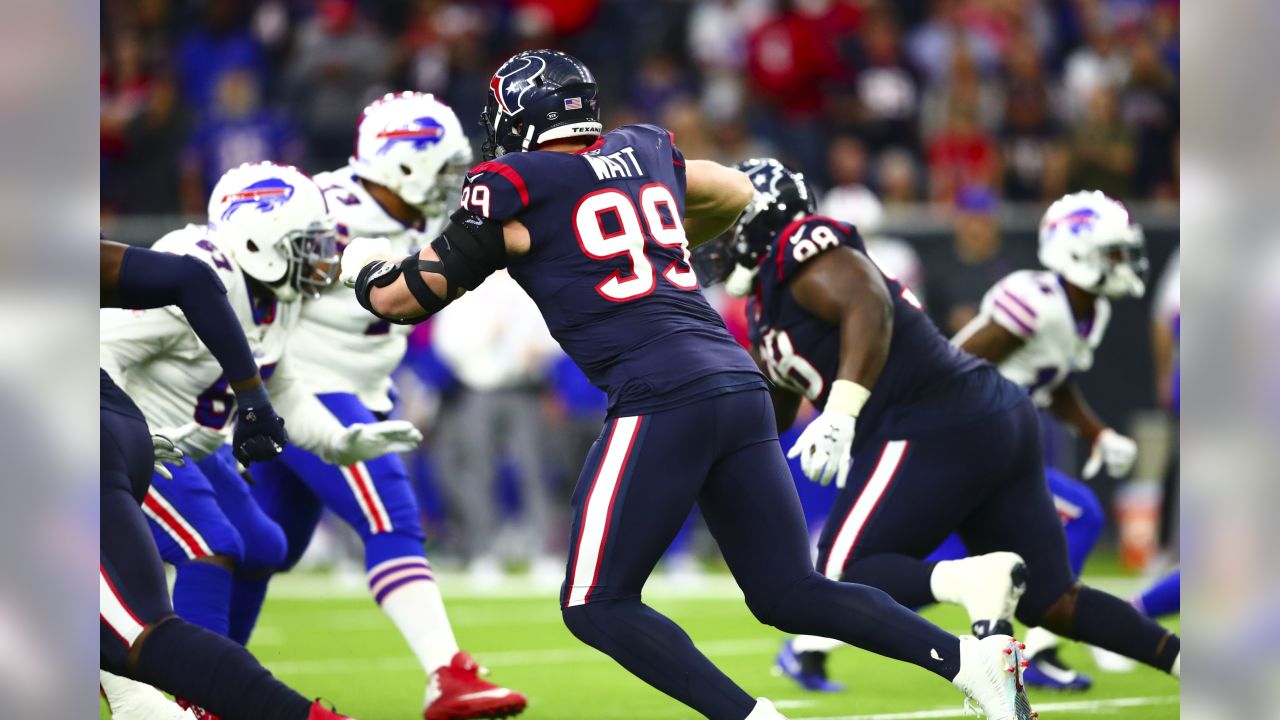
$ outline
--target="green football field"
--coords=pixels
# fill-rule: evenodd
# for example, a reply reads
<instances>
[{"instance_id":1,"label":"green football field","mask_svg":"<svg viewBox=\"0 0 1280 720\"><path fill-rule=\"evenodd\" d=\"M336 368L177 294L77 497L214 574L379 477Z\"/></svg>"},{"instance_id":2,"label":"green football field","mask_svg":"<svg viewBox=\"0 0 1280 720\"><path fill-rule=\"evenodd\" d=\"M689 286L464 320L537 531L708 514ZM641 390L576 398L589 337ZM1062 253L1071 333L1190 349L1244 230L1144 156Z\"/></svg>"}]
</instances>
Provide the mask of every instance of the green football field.
<instances>
[{"instance_id":1,"label":"green football field","mask_svg":"<svg viewBox=\"0 0 1280 720\"><path fill-rule=\"evenodd\" d=\"M495 590L483 591L441 578L459 643L492 671L492 679L529 695L527 718L565 720L631 720L696 718L695 714L638 681L601 654L579 643L562 625L554 590L533 587L517 579ZM300 575L278 579L250 647L277 675L307 695L327 698L341 711L363 720L405 720L419 717L424 682L417 664L390 623L357 584L342 588L330 577ZM959 692L929 673L849 648L832 656L832 675L848 684L846 692L829 695L807 694L771 672L771 662L783 635L754 621L728 577L714 576L694 587L653 581L645 599L683 625L706 654L753 695L770 697L789 718L842 718L846 720L899 720L965 717ZM1065 656L1094 675L1096 688L1086 693L1068 694L1041 692L1031 696L1043 719L1109 717L1133 720L1172 720L1178 717L1178 682L1145 667L1121 674L1096 672L1087 650L1071 645ZM951 631L964 631L963 611L941 607L926 614ZM1098 583L1128 593L1133 581L1102 581Z\"/></svg>"}]
</instances>

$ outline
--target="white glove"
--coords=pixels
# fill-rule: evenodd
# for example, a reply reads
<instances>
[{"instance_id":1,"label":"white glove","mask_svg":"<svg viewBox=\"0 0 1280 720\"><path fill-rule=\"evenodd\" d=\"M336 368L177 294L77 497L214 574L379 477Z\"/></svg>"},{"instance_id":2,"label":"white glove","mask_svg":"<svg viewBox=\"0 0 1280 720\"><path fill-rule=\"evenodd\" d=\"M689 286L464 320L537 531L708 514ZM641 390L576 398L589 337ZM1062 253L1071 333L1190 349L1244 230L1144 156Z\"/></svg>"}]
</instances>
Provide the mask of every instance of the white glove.
<instances>
[{"instance_id":1,"label":"white glove","mask_svg":"<svg viewBox=\"0 0 1280 720\"><path fill-rule=\"evenodd\" d=\"M355 424L345 427L343 432L336 437L332 445L325 453L325 460L341 466L349 465L391 453L403 453L413 449L422 441L422 435L411 423L401 420L393 420L366 424Z\"/></svg>"},{"instance_id":2,"label":"white glove","mask_svg":"<svg viewBox=\"0 0 1280 720\"><path fill-rule=\"evenodd\" d=\"M390 240L384 237L369 238L363 237L354 239L342 250L340 280L346 287L354 287L360 272L365 266L374 261L390 259L392 254Z\"/></svg>"},{"instance_id":3,"label":"white glove","mask_svg":"<svg viewBox=\"0 0 1280 720\"><path fill-rule=\"evenodd\" d=\"M154 465L154 471L166 480L172 480L172 476L165 463L180 467L185 464L185 457L183 451L169 438L161 434L152 434Z\"/></svg>"},{"instance_id":4,"label":"white glove","mask_svg":"<svg viewBox=\"0 0 1280 720\"><path fill-rule=\"evenodd\" d=\"M1114 478L1122 478L1132 470L1136 459L1137 449L1136 443L1131 439L1118 433L1110 428L1106 428L1098 436L1093 445L1091 453L1084 466L1082 472L1084 479L1093 479L1105 464L1108 474Z\"/></svg>"},{"instance_id":5,"label":"white glove","mask_svg":"<svg viewBox=\"0 0 1280 720\"><path fill-rule=\"evenodd\" d=\"M227 440L224 434L220 430L203 426L193 421L174 429L161 429L158 434L168 438L186 458L197 461L205 458L217 451Z\"/></svg>"},{"instance_id":6,"label":"white glove","mask_svg":"<svg viewBox=\"0 0 1280 720\"><path fill-rule=\"evenodd\" d=\"M841 413L823 412L808 425L787 454L788 458L800 457L802 471L811 480L825 486L835 479L837 488L844 488L850 466L850 454L855 432L856 418Z\"/></svg>"}]
</instances>

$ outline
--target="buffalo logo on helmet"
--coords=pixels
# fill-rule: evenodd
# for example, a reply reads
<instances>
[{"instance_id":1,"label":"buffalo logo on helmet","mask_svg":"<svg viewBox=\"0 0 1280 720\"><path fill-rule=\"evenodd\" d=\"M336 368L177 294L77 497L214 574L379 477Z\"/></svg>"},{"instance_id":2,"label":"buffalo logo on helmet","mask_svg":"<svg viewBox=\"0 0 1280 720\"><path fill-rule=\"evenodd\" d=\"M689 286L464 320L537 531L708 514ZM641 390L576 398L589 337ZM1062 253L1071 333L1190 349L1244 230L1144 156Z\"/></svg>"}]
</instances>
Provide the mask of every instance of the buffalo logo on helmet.
<instances>
[{"instance_id":1,"label":"buffalo logo on helmet","mask_svg":"<svg viewBox=\"0 0 1280 720\"><path fill-rule=\"evenodd\" d=\"M1094 221L1100 218L1100 214L1092 208L1081 208L1053 220L1048 224L1048 230L1053 231L1065 226L1073 235L1078 235L1082 229L1090 227Z\"/></svg>"},{"instance_id":2,"label":"buffalo logo on helmet","mask_svg":"<svg viewBox=\"0 0 1280 720\"><path fill-rule=\"evenodd\" d=\"M235 211L244 206L251 205L261 212L267 212L286 203L294 193L295 188L279 178L267 178L251 184L242 190L224 195L219 201L223 203L228 203L221 216L221 220L228 220Z\"/></svg>"},{"instance_id":3,"label":"buffalo logo on helmet","mask_svg":"<svg viewBox=\"0 0 1280 720\"><path fill-rule=\"evenodd\" d=\"M377 152L381 156L400 143L411 143L415 150L422 151L440 142L445 134L445 127L433 117L426 116L415 119L410 127L384 130L377 133L376 137L384 142Z\"/></svg>"},{"instance_id":4,"label":"buffalo logo on helmet","mask_svg":"<svg viewBox=\"0 0 1280 720\"><path fill-rule=\"evenodd\" d=\"M501 111L509 116L523 110L523 95L531 88L536 86L536 79L546 70L546 61L537 55L517 56L509 61L507 67L499 69L490 82L490 89L494 96Z\"/></svg>"}]
</instances>

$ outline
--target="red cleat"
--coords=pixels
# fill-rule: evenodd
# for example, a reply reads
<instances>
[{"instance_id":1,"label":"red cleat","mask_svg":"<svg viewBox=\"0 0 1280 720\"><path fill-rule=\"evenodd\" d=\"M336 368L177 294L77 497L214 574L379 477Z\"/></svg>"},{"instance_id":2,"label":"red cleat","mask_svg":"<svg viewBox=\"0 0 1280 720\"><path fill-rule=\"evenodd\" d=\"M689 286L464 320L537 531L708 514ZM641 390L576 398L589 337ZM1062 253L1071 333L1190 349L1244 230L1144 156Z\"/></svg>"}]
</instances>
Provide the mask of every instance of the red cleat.
<instances>
[{"instance_id":1,"label":"red cleat","mask_svg":"<svg viewBox=\"0 0 1280 720\"><path fill-rule=\"evenodd\" d=\"M308 720L354 720L354 719L338 713L333 710L322 705L321 700L316 700L312 705L308 716Z\"/></svg>"},{"instance_id":2,"label":"red cleat","mask_svg":"<svg viewBox=\"0 0 1280 720\"><path fill-rule=\"evenodd\" d=\"M190 710L197 720L221 720L218 716L182 698L175 697L175 702L179 707Z\"/></svg>"},{"instance_id":3,"label":"red cleat","mask_svg":"<svg viewBox=\"0 0 1280 720\"><path fill-rule=\"evenodd\" d=\"M527 699L520 693L491 684L480 677L481 669L466 652L457 652L448 666L442 666L433 673L428 691L428 703L423 715L424 720L461 720L509 718L520 714L527 707Z\"/></svg>"}]
</instances>

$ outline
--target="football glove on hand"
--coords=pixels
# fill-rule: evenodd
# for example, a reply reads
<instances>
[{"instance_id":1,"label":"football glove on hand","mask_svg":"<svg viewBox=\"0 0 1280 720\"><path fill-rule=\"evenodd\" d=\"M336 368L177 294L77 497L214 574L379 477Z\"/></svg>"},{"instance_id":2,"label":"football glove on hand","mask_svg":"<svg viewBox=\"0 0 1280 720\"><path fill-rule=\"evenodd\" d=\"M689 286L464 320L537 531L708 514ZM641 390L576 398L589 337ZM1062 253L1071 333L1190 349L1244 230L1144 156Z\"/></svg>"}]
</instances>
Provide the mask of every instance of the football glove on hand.
<instances>
[{"instance_id":1,"label":"football glove on hand","mask_svg":"<svg viewBox=\"0 0 1280 720\"><path fill-rule=\"evenodd\" d=\"M1105 464L1108 474L1114 478L1122 478L1130 472L1135 464L1137 453L1136 443L1131 439L1109 428L1105 428L1094 441L1091 453L1082 470L1082 474L1085 479L1094 479Z\"/></svg>"},{"instance_id":2,"label":"football glove on hand","mask_svg":"<svg viewBox=\"0 0 1280 720\"><path fill-rule=\"evenodd\" d=\"M169 438L160 434L154 434L151 436L153 444L154 468L156 473L166 480L172 480L172 475L165 464L169 464L182 467L185 463L185 457L183 451Z\"/></svg>"},{"instance_id":3,"label":"football glove on hand","mask_svg":"<svg viewBox=\"0 0 1280 720\"><path fill-rule=\"evenodd\" d=\"M238 462L246 468L252 463L271 460L279 456L289 441L284 419L276 414L269 401L255 406L239 407L232 442L233 453Z\"/></svg>"},{"instance_id":4,"label":"football glove on hand","mask_svg":"<svg viewBox=\"0 0 1280 720\"><path fill-rule=\"evenodd\" d=\"M836 412L823 412L808 425L787 454L788 458L800 457L802 471L810 480L826 486L834 479L838 488L845 486L851 460L850 454L855 432L856 417Z\"/></svg>"},{"instance_id":5,"label":"football glove on hand","mask_svg":"<svg viewBox=\"0 0 1280 720\"><path fill-rule=\"evenodd\" d=\"M220 430L204 426L193 421L171 430L161 429L157 433L167 437L184 455L188 459L196 461L204 459L219 449L226 441L225 437Z\"/></svg>"},{"instance_id":6,"label":"football glove on hand","mask_svg":"<svg viewBox=\"0 0 1280 720\"><path fill-rule=\"evenodd\" d=\"M401 420L394 420L365 424L354 424L346 427L325 454L325 459L338 465L345 466L391 453L403 453L413 449L422 441L422 434L409 422Z\"/></svg>"},{"instance_id":7,"label":"football glove on hand","mask_svg":"<svg viewBox=\"0 0 1280 720\"><path fill-rule=\"evenodd\" d=\"M354 288L361 270L370 263L379 260L386 260L391 258L392 252L390 241L384 237L370 238L363 237L354 239L344 248L341 259L341 270L339 279L347 287Z\"/></svg>"}]
</instances>

